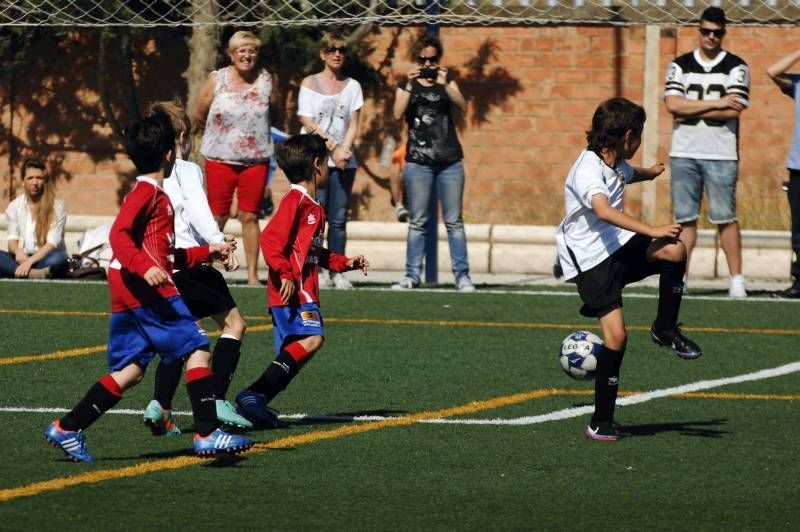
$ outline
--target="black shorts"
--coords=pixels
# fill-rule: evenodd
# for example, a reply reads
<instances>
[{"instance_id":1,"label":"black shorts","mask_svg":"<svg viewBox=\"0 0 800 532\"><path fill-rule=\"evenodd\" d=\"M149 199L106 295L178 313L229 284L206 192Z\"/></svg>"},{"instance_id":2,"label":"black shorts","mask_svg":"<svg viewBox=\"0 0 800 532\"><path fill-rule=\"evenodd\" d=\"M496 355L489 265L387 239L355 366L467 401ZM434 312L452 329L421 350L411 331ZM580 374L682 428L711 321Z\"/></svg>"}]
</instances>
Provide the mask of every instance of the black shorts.
<instances>
[{"instance_id":1,"label":"black shorts","mask_svg":"<svg viewBox=\"0 0 800 532\"><path fill-rule=\"evenodd\" d=\"M173 279L178 290L188 309L198 319L208 317L212 315L229 311L237 306L222 275L219 271L212 267L204 265L194 267L178 271L173 274Z\"/></svg>"},{"instance_id":2,"label":"black shorts","mask_svg":"<svg viewBox=\"0 0 800 532\"><path fill-rule=\"evenodd\" d=\"M597 265L586 271L579 273L576 279L578 292L584 304L580 310L581 314L588 317L600 317L617 308L622 308L622 290L624 286L660 272L660 261L648 262L647 257L647 250L651 242L651 238L637 233L625 244L613 254Z\"/></svg>"}]
</instances>

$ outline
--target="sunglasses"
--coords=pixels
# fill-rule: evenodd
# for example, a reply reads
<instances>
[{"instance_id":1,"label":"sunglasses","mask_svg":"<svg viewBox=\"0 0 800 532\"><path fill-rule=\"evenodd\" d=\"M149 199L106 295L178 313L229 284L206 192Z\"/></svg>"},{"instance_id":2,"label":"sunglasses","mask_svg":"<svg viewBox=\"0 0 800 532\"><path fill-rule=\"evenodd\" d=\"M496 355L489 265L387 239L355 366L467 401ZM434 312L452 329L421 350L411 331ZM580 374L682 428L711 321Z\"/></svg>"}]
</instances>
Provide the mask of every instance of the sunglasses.
<instances>
[{"instance_id":1,"label":"sunglasses","mask_svg":"<svg viewBox=\"0 0 800 532\"><path fill-rule=\"evenodd\" d=\"M347 51L346 47L344 46L338 46L336 47L329 47L325 49L325 52L329 54L333 54L337 52L338 52L343 55L345 55Z\"/></svg>"},{"instance_id":2,"label":"sunglasses","mask_svg":"<svg viewBox=\"0 0 800 532\"><path fill-rule=\"evenodd\" d=\"M438 63L439 59L439 55L436 55L432 56L418 56L416 59L418 64L423 65L427 62L434 64Z\"/></svg>"},{"instance_id":3,"label":"sunglasses","mask_svg":"<svg viewBox=\"0 0 800 532\"><path fill-rule=\"evenodd\" d=\"M726 29L713 29L700 27L699 30L701 34L706 37L712 34L718 39L722 39L726 33Z\"/></svg>"}]
</instances>

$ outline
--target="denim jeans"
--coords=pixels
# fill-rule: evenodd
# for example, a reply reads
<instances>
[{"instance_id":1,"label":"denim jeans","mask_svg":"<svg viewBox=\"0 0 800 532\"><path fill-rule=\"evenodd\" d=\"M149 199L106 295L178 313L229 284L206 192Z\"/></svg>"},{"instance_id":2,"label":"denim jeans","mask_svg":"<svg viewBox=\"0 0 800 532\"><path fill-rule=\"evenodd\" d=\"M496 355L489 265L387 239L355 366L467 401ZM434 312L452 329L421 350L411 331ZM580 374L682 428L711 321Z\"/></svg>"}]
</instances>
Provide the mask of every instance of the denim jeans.
<instances>
[{"instance_id":1,"label":"denim jeans","mask_svg":"<svg viewBox=\"0 0 800 532\"><path fill-rule=\"evenodd\" d=\"M355 174L355 169L349 169L341 170L337 168L330 168L328 187L317 189L316 199L323 205L328 225L328 250L341 254L345 254L346 236L347 209L353 186Z\"/></svg>"},{"instance_id":2,"label":"denim jeans","mask_svg":"<svg viewBox=\"0 0 800 532\"><path fill-rule=\"evenodd\" d=\"M68 257L63 250L55 249L33 265L33 268L51 268L51 275L58 277L62 277L66 274ZM4 251L0 251L0 277L14 278L16 269L19 265L14 256L9 253Z\"/></svg>"},{"instance_id":3,"label":"denim jeans","mask_svg":"<svg viewBox=\"0 0 800 532\"><path fill-rule=\"evenodd\" d=\"M407 206L411 214L407 239L406 276L418 284L421 275L425 250L426 224L428 220L431 197L435 186L441 205L444 222L447 232L452 268L456 282L463 277L469 275L469 268L466 239L462 215L463 196L465 181L463 165L460 161L454 163L439 165L424 165L407 162L404 168L403 175Z\"/></svg>"},{"instance_id":4,"label":"denim jeans","mask_svg":"<svg viewBox=\"0 0 800 532\"><path fill-rule=\"evenodd\" d=\"M703 189L707 191L709 222L716 224L726 224L736 221L736 188L738 176L738 162L726 160L705 160L673 157L671 161L672 199L675 221L679 223L691 222L699 218Z\"/></svg>"}]
</instances>

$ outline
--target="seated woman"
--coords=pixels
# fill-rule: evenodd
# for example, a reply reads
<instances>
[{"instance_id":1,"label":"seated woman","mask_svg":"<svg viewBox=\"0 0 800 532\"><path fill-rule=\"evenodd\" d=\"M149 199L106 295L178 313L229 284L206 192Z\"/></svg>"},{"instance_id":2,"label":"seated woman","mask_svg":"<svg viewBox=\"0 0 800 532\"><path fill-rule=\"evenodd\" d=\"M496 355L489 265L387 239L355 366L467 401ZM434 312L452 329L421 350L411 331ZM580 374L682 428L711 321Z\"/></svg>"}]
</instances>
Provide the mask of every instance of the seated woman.
<instances>
[{"instance_id":1,"label":"seated woman","mask_svg":"<svg viewBox=\"0 0 800 532\"><path fill-rule=\"evenodd\" d=\"M22 179L24 193L15 198L6 208L8 252L0 251L0 277L38 279L64 277L67 271L67 257L64 236L66 217L66 209L63 201L55 197L54 183L46 174L44 162L36 158L27 158L22 166Z\"/></svg>"}]
</instances>

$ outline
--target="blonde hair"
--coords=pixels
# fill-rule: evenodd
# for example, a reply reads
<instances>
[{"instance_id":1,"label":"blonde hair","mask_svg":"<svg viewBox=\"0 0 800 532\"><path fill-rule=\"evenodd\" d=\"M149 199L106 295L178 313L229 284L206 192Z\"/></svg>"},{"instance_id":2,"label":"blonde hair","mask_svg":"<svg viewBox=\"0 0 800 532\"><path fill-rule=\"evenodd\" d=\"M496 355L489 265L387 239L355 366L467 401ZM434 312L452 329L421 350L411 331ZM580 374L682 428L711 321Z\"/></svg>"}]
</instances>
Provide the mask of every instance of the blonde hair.
<instances>
[{"instance_id":1,"label":"blonde hair","mask_svg":"<svg viewBox=\"0 0 800 532\"><path fill-rule=\"evenodd\" d=\"M160 101L152 103L148 110L148 114L152 114L157 112L161 112L168 116L176 134L176 138L183 132L188 134L191 130L191 123L182 101L178 98L168 101Z\"/></svg>"},{"instance_id":2,"label":"blonde hair","mask_svg":"<svg viewBox=\"0 0 800 532\"><path fill-rule=\"evenodd\" d=\"M55 185L47 173L44 163L37 158L31 157L24 161L22 169L22 176L23 182L26 176L28 168L35 168L44 171L43 187L35 218L36 228L36 237L37 245L42 246L46 243L47 235L55 217Z\"/></svg>"},{"instance_id":3,"label":"blonde hair","mask_svg":"<svg viewBox=\"0 0 800 532\"><path fill-rule=\"evenodd\" d=\"M232 52L243 45L250 44L254 46L258 50L261 46L261 41L255 34L249 31L236 31L230 38L228 42L228 51Z\"/></svg>"},{"instance_id":4,"label":"blonde hair","mask_svg":"<svg viewBox=\"0 0 800 532\"><path fill-rule=\"evenodd\" d=\"M320 40L319 47L320 51L324 51L328 49L337 45L347 45L346 41L341 34L332 32L325 32Z\"/></svg>"}]
</instances>

